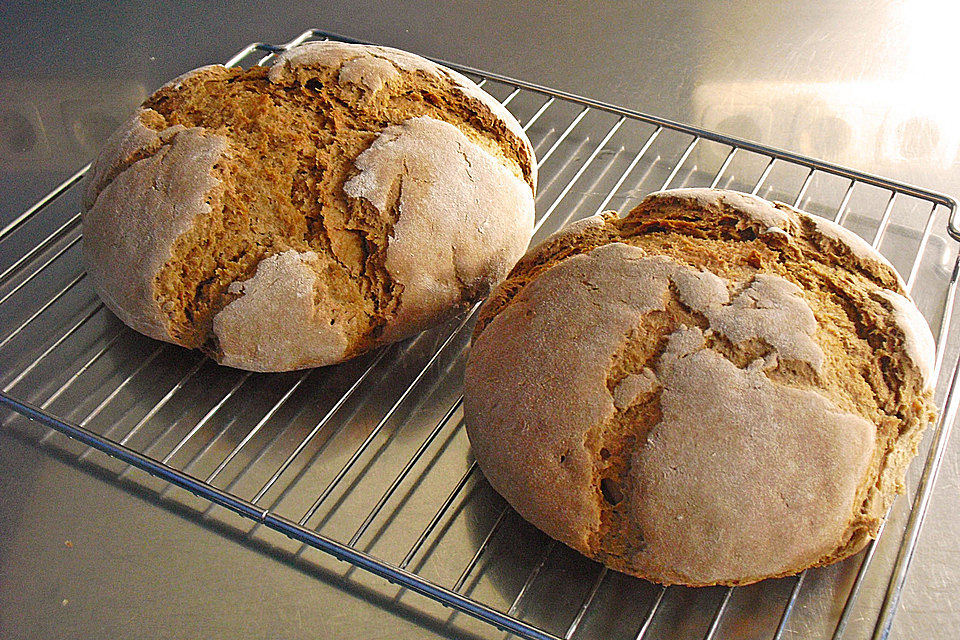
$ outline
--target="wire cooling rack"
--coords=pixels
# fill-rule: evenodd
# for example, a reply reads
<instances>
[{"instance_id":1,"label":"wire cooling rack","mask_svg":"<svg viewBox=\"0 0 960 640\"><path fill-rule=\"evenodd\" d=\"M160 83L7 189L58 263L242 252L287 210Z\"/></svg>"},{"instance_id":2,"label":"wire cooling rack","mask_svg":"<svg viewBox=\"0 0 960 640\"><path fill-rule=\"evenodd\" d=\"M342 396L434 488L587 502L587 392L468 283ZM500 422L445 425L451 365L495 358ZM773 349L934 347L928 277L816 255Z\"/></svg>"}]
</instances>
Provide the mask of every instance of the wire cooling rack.
<instances>
[{"instance_id":1,"label":"wire cooling rack","mask_svg":"<svg viewBox=\"0 0 960 640\"><path fill-rule=\"evenodd\" d=\"M100 466L206 518L224 520L252 536L274 532L271 544L299 555L313 547L396 584L398 600L411 590L466 615L448 617L451 636L501 637L494 627L527 638L783 638L884 638L889 631L956 410L958 333L951 322L958 280L957 204L947 196L764 146L459 65L445 63L471 76L515 113L534 144L541 165L535 243L571 220L609 209L625 211L651 190L681 186L721 186L781 200L833 219L865 237L897 266L938 339L938 422L931 427L908 478L908 496L897 500L877 541L860 554L834 566L740 588L665 588L609 571L550 540L524 522L484 482L470 454L462 423L460 383L474 312L407 341L335 367L269 376L222 368L201 355L146 339L124 327L100 303L85 277L80 258L79 184L86 166L0 231L0 403L15 411L5 412L4 428L20 430L40 444ZM250 44L227 62L232 65L267 64L279 52L306 41L344 38L311 29L285 45Z\"/></svg>"}]
</instances>

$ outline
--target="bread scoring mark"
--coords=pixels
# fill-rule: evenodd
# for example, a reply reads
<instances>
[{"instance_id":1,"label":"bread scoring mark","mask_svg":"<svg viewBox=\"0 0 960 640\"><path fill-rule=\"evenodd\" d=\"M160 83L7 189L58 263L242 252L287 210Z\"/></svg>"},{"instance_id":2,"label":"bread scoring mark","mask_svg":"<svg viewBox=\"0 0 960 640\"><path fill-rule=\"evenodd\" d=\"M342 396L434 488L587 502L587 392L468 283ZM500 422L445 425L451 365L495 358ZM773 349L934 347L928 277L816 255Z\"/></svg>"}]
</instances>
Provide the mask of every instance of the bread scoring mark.
<instances>
[{"instance_id":1,"label":"bread scoring mark","mask_svg":"<svg viewBox=\"0 0 960 640\"><path fill-rule=\"evenodd\" d=\"M447 309L456 309L482 294L507 274L514 260L524 249L533 225L533 199L530 187L485 150L471 141L455 126L431 117L417 117L385 128L354 163L359 171L342 186L350 198L365 199L384 215L392 205L397 212L392 235L387 244L385 266L392 279L402 286L395 317L388 321L382 339L396 339L399 326L405 331L421 327ZM424 260L430 260L431 269L424 269Z\"/></svg>"},{"instance_id":2,"label":"bread scoring mark","mask_svg":"<svg viewBox=\"0 0 960 640\"><path fill-rule=\"evenodd\" d=\"M833 552L843 539L874 450L875 426L859 416L844 412L818 392L785 386L769 380L758 365L740 369L707 346L701 328L681 327L667 337L667 346L655 369L663 388L660 394L662 418L648 433L645 443L637 448L631 472L641 499L632 501L631 509L644 534L645 553L672 570L678 580L694 584L725 582L732 576L776 576L796 567L812 565Z\"/></svg>"},{"instance_id":3,"label":"bread scoring mark","mask_svg":"<svg viewBox=\"0 0 960 640\"><path fill-rule=\"evenodd\" d=\"M241 366L263 371L289 370L338 362L345 354L349 343L340 321L347 310L333 306L323 290L326 284L317 277L318 255L312 251L300 252L291 250L261 259L252 278L232 283L228 290L236 298L217 313L213 320L213 328L220 350L220 363L232 366Z\"/></svg>"}]
</instances>

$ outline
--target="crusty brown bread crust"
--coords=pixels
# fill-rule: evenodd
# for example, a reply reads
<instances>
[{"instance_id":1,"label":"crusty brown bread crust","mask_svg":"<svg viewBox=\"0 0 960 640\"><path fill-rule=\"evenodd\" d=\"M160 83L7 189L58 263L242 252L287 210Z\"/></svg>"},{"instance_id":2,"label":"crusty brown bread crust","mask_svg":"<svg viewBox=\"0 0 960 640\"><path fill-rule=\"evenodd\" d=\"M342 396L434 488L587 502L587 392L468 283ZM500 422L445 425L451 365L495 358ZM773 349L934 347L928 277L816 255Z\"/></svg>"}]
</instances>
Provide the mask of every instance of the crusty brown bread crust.
<instances>
[{"instance_id":1,"label":"crusty brown bread crust","mask_svg":"<svg viewBox=\"0 0 960 640\"><path fill-rule=\"evenodd\" d=\"M102 299L125 323L151 337L205 350L226 365L261 371L280 371L335 363L417 332L479 299L502 279L527 247L533 224L536 165L533 149L519 124L503 106L463 76L412 54L387 48L326 42L305 44L281 55L273 66L244 69L207 66L185 74L160 89L109 139L89 174L84 197L84 252L89 275Z\"/></svg>"},{"instance_id":2,"label":"crusty brown bread crust","mask_svg":"<svg viewBox=\"0 0 960 640\"><path fill-rule=\"evenodd\" d=\"M831 222L753 196L722 190L685 189L654 193L622 219L611 213L577 222L529 251L481 308L464 379L465 418L474 453L488 480L523 516L551 536L617 570L666 584L739 585L837 561L858 551L874 536L891 501L902 490L905 470L934 411L932 399L933 338L893 268L866 243Z\"/></svg>"}]
</instances>

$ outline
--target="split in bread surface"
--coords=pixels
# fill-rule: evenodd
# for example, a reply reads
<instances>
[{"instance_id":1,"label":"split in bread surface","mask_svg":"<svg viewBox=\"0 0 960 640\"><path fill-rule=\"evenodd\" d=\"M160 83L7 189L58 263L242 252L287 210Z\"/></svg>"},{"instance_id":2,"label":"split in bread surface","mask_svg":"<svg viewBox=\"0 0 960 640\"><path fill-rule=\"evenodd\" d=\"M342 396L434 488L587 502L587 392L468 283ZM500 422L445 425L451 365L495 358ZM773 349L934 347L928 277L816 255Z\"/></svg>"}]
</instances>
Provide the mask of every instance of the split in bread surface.
<instances>
[{"instance_id":1,"label":"split in bread surface","mask_svg":"<svg viewBox=\"0 0 960 640\"><path fill-rule=\"evenodd\" d=\"M745 584L837 561L858 551L875 535L893 498L903 491L903 477L926 425L936 417L932 398L934 345L930 330L889 263L860 238L827 220L747 194L713 189L680 189L651 194L622 219L611 212L578 221L530 250L481 308L465 375L463 411L472 448L488 481L522 515L549 535L614 569L662 583L699 586Z\"/></svg>"},{"instance_id":2,"label":"split in bread surface","mask_svg":"<svg viewBox=\"0 0 960 640\"><path fill-rule=\"evenodd\" d=\"M464 76L409 53L381 47L317 41L285 51L271 67L227 68L217 65L195 69L162 87L109 139L88 176L83 202L84 256L92 282L104 301L125 323L146 335L192 348L203 348L223 364L258 371L279 371L331 364L418 332L485 296L508 272L527 247L533 227L536 162L530 142L511 113Z\"/></svg>"}]
</instances>

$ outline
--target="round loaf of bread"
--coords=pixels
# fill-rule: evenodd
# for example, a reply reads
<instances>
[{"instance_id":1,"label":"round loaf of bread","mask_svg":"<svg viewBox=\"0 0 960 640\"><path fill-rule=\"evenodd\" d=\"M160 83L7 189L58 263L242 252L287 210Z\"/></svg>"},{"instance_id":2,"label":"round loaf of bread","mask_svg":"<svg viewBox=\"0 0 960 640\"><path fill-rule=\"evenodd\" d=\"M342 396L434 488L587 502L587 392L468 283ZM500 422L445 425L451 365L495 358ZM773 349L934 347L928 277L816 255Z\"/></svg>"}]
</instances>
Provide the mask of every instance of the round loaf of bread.
<instances>
[{"instance_id":1,"label":"round loaf of bread","mask_svg":"<svg viewBox=\"0 0 960 640\"><path fill-rule=\"evenodd\" d=\"M481 298L506 275L528 245L533 223L536 164L533 149L519 124L503 106L462 75L411 54L382 47L322 42L301 45L279 56L272 67L232 68L210 66L191 71L160 88L107 142L89 174L83 202L83 247L88 273L104 303L129 326L153 338L207 351L223 364L256 371L280 371L332 364L418 332Z\"/></svg>"},{"instance_id":2,"label":"round loaf of bread","mask_svg":"<svg viewBox=\"0 0 960 640\"><path fill-rule=\"evenodd\" d=\"M891 265L860 238L829 221L777 203L732 191L684 189L654 193L622 219L611 213L582 220L530 250L482 307L465 373L464 408L468 434L478 463L489 481L521 515L548 534L611 568L665 584L740 585L836 561L859 551L877 530L895 495L903 490L904 471L935 412L932 399L934 343L928 327Z\"/></svg>"}]
</instances>

